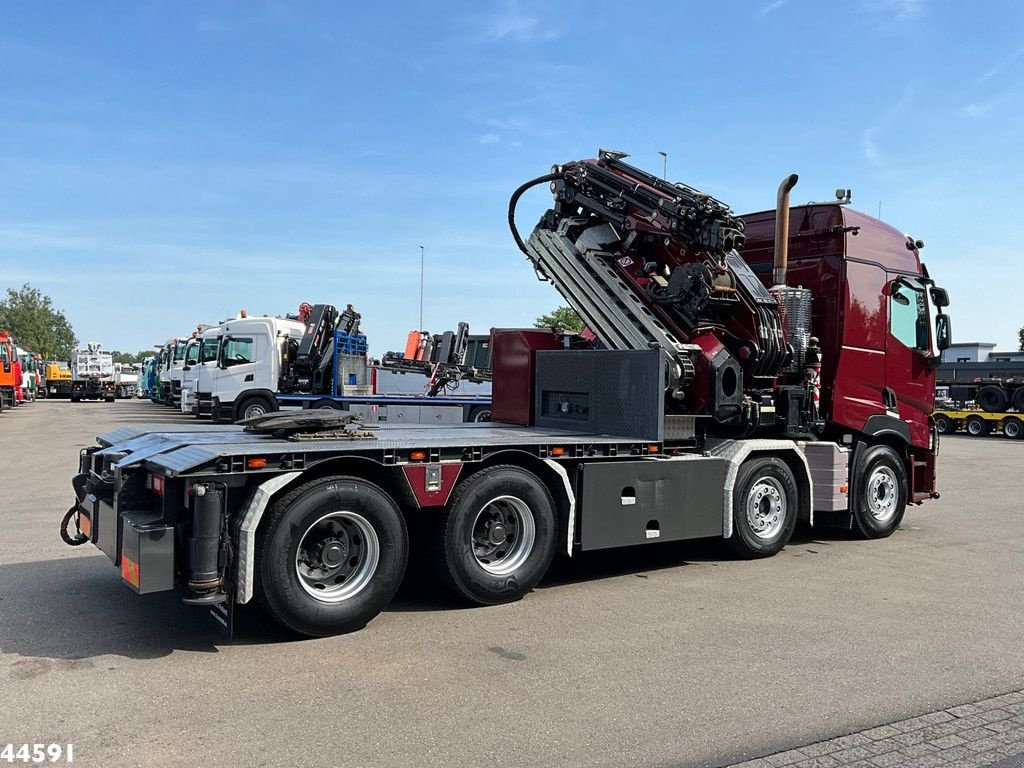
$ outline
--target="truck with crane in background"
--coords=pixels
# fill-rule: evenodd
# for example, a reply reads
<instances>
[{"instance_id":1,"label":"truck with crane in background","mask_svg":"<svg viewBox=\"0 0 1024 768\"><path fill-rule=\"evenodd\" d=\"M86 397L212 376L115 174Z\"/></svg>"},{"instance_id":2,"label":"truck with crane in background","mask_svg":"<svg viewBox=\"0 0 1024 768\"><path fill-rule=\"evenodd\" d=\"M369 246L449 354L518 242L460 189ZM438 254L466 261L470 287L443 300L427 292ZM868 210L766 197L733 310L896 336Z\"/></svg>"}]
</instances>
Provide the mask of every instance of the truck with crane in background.
<instances>
[{"instance_id":1,"label":"truck with crane in background","mask_svg":"<svg viewBox=\"0 0 1024 768\"><path fill-rule=\"evenodd\" d=\"M83 347L73 351L70 365L72 377L72 388L70 400L74 403L90 399L102 399L108 402L115 402L115 370L111 353L103 351L100 343L90 343Z\"/></svg>"},{"instance_id":2,"label":"truck with crane in background","mask_svg":"<svg viewBox=\"0 0 1024 768\"><path fill-rule=\"evenodd\" d=\"M386 607L401 584L413 535L442 585L470 604L495 605L521 599L541 580L554 555L711 537L723 539L740 558L770 557L786 546L797 524L842 526L867 539L886 538L899 526L908 507L937 497L937 433L932 417L936 365L950 341L949 300L920 261L921 242L838 201L789 207L795 174L780 185L775 209L737 217L725 204L684 184L672 184L625 162L623 153L601 151L597 158L566 163L516 189L508 206L511 235L540 279L551 282L590 329L579 336L544 330L493 329L490 344L495 381L491 424L364 424L352 414L327 410L252 414L242 423L193 431L129 425L103 435L82 456L62 530L69 543L93 542L117 565L123 582L139 594L178 590L186 604L204 606L230 633L234 606L256 599L276 621L302 634L327 635L360 629ZM252 363L266 344L295 351L308 332L268 324L263 342L225 326L220 358L228 372ZM544 185L554 201L525 239L514 222L518 201L528 190ZM291 380L325 372L289 352L282 378Z\"/></svg>"},{"instance_id":3,"label":"truck with crane in background","mask_svg":"<svg viewBox=\"0 0 1024 768\"><path fill-rule=\"evenodd\" d=\"M458 396L429 396L448 389L441 383L427 396L380 395L374 392L374 369L369 359L366 335L360 331L360 316L350 304L342 312L332 305L303 303L294 317L249 316L244 313L219 325L219 347L215 364L206 363L199 372L203 385L197 392L198 411L209 400L211 414L216 421L237 421L287 408L348 411L370 422L445 423L486 420L490 413L490 398L482 395ZM449 351L464 347L468 327L464 323L460 333L439 334L440 343ZM457 365L433 366L437 380L453 383L463 374ZM415 361L415 373L422 374L428 361Z\"/></svg>"}]
</instances>

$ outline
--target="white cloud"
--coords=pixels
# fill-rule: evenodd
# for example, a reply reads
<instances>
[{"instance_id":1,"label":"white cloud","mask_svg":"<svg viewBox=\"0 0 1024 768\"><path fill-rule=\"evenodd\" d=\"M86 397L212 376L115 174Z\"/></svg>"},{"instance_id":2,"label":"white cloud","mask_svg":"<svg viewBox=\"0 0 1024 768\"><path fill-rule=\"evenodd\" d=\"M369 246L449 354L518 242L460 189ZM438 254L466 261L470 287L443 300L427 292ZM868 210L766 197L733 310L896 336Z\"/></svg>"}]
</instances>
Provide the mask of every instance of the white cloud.
<instances>
[{"instance_id":1,"label":"white cloud","mask_svg":"<svg viewBox=\"0 0 1024 768\"><path fill-rule=\"evenodd\" d=\"M878 135L888 127L906 107L912 97L912 93L909 92L884 113L871 125L865 128L862 133L862 149L865 158L874 165L883 165L883 158L877 139Z\"/></svg>"},{"instance_id":2,"label":"white cloud","mask_svg":"<svg viewBox=\"0 0 1024 768\"><path fill-rule=\"evenodd\" d=\"M1021 46L1004 59L985 72L978 80L979 85L994 77L1010 66L1024 54L1024 46Z\"/></svg>"},{"instance_id":3,"label":"white cloud","mask_svg":"<svg viewBox=\"0 0 1024 768\"><path fill-rule=\"evenodd\" d=\"M549 41L559 36L558 30L543 25L539 17L521 11L518 3L513 0L506 3L499 12L483 19L481 23L478 38L484 42L494 42L504 40L511 40L519 42Z\"/></svg>"},{"instance_id":4,"label":"white cloud","mask_svg":"<svg viewBox=\"0 0 1024 768\"><path fill-rule=\"evenodd\" d=\"M480 136L479 139L479 143L484 145L495 144L500 143L501 139L500 135L496 133L488 133Z\"/></svg>"},{"instance_id":5,"label":"white cloud","mask_svg":"<svg viewBox=\"0 0 1024 768\"><path fill-rule=\"evenodd\" d=\"M926 5L925 0L868 0L867 9L883 15L895 22L906 22L916 19L924 14Z\"/></svg>"},{"instance_id":6,"label":"white cloud","mask_svg":"<svg viewBox=\"0 0 1024 768\"><path fill-rule=\"evenodd\" d=\"M764 17L785 5L788 0L774 0L763 7L762 8L757 16Z\"/></svg>"}]
</instances>

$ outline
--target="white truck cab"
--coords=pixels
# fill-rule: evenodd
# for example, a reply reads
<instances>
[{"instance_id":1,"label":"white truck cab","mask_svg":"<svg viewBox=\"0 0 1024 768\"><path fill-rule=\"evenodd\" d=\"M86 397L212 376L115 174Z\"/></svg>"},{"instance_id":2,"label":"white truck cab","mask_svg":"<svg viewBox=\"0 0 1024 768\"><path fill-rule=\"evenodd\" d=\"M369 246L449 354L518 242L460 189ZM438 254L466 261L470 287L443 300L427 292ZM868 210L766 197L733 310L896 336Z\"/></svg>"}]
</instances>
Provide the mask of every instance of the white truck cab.
<instances>
[{"instance_id":1,"label":"white truck cab","mask_svg":"<svg viewBox=\"0 0 1024 768\"><path fill-rule=\"evenodd\" d=\"M216 368L222 332L221 325L206 327L196 338L197 344L193 353L195 358L191 362L187 351L182 383L181 409L183 413L191 413L197 416L209 415L211 378L211 372Z\"/></svg>"},{"instance_id":2,"label":"white truck cab","mask_svg":"<svg viewBox=\"0 0 1024 768\"><path fill-rule=\"evenodd\" d=\"M215 420L236 420L273 411L277 408L275 399L282 370L282 351L288 338L301 340L306 328L302 322L275 317L242 317L223 323L220 327L222 335L216 366L210 370L212 413Z\"/></svg>"}]
</instances>

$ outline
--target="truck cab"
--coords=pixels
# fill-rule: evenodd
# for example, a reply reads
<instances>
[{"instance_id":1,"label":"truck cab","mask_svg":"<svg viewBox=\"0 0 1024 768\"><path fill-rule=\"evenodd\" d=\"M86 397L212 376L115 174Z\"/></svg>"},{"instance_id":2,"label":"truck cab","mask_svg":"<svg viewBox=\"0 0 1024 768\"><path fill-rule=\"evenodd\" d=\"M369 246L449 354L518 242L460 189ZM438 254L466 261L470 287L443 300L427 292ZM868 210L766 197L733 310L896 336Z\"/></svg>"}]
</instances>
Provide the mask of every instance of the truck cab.
<instances>
[{"instance_id":1,"label":"truck cab","mask_svg":"<svg viewBox=\"0 0 1024 768\"><path fill-rule=\"evenodd\" d=\"M25 349L20 347L16 347L16 352L21 369L21 379L20 381L23 394L23 399L27 402L31 402L35 400L37 395L36 364L36 360L32 353Z\"/></svg>"},{"instance_id":2,"label":"truck cab","mask_svg":"<svg viewBox=\"0 0 1024 768\"><path fill-rule=\"evenodd\" d=\"M17 355L9 332L0 330L0 408L12 408L17 402L17 390L20 386L17 371Z\"/></svg>"},{"instance_id":3,"label":"truck cab","mask_svg":"<svg viewBox=\"0 0 1024 768\"><path fill-rule=\"evenodd\" d=\"M199 352L199 358L195 368L195 375L189 413L193 413L196 417L209 416L211 412L211 394L213 374L217 369L223 332L220 326L206 330L202 335Z\"/></svg>"},{"instance_id":4,"label":"truck cab","mask_svg":"<svg viewBox=\"0 0 1024 768\"><path fill-rule=\"evenodd\" d=\"M210 372L210 391L212 415L217 420L235 420L263 414L276 410L276 395L282 372L282 350L286 339L301 340L306 328L302 322L274 317L240 317L220 325L222 335L216 365Z\"/></svg>"},{"instance_id":5,"label":"truck cab","mask_svg":"<svg viewBox=\"0 0 1024 768\"><path fill-rule=\"evenodd\" d=\"M935 287L919 257L923 245L884 223L838 203L793 206L790 213L789 284L811 289L814 295L811 326L821 346L821 412L828 415L829 429L834 432L852 432L858 440L890 442L905 452L914 501L921 501L935 493L934 456L935 433L931 415L934 405L936 370L942 345L949 342L949 318L941 312L947 301L944 290ZM747 240L742 256L766 285L771 281L775 210L743 216Z\"/></svg>"},{"instance_id":6,"label":"truck cab","mask_svg":"<svg viewBox=\"0 0 1024 768\"><path fill-rule=\"evenodd\" d=\"M167 399L164 405L178 406L180 402L183 369L185 364L185 352L191 337L187 335L174 339L170 346L166 367L166 383Z\"/></svg>"}]
</instances>

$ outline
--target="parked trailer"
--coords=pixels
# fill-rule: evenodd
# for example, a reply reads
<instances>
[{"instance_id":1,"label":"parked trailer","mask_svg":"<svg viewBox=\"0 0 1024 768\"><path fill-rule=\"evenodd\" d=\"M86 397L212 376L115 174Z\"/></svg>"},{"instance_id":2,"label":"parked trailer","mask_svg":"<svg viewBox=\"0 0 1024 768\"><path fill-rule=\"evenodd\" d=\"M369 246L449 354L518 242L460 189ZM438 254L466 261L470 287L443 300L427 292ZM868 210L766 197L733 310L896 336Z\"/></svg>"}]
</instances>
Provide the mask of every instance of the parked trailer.
<instances>
[{"instance_id":1,"label":"parked trailer","mask_svg":"<svg viewBox=\"0 0 1024 768\"><path fill-rule=\"evenodd\" d=\"M517 244L581 315L604 349L543 329L493 331L494 424L361 425L348 414L323 410L269 414L207 429L131 426L107 433L81 455L74 505L62 519L68 542L93 541L119 568L122 580L140 594L179 589L186 604L206 606L230 632L233 606L256 598L274 619L298 632L321 635L358 630L387 606L403 578L411 534L419 537L440 582L469 603L491 605L520 599L539 582L557 550L567 554L704 537L723 537L740 557L768 557L785 546L798 522L845 525L867 538L887 537L899 526L907 506L937 497L935 470L937 436L931 418L936 362L949 340L948 296L930 280L919 258L919 244L877 220L831 203L788 208L790 178L780 189L778 210L745 217L745 259L738 255L744 225L723 204L684 185L672 185L624 163L620 153L602 153L598 159L566 164L518 189L511 206L528 187L551 184L556 201L526 242L512 229Z\"/></svg>"},{"instance_id":2,"label":"parked trailer","mask_svg":"<svg viewBox=\"0 0 1024 768\"><path fill-rule=\"evenodd\" d=\"M940 434L951 434L961 430L974 437L980 437L992 434L999 434L1010 439L1021 439L1024 435L1024 415L1020 412L992 412L977 410L937 409L933 415L936 428Z\"/></svg>"}]
</instances>

